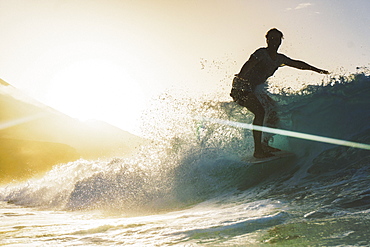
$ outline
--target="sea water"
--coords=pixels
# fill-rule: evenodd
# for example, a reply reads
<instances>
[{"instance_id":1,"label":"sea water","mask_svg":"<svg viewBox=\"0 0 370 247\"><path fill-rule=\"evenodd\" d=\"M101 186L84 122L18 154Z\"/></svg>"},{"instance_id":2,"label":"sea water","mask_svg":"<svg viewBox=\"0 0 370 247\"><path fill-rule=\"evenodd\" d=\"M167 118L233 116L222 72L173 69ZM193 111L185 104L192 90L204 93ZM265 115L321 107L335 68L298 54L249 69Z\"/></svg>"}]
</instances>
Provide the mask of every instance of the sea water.
<instances>
[{"instance_id":1,"label":"sea water","mask_svg":"<svg viewBox=\"0 0 370 247\"><path fill-rule=\"evenodd\" d=\"M370 150L276 135L271 138L271 145L293 152L296 157L260 165L252 165L242 161L242 157L253 152L251 130L201 120L200 116L238 122L251 123L253 115L235 103L176 98L166 95L147 113L146 135L154 141L142 147L134 157L122 159L117 158L106 161L97 160L93 161L80 160L66 164L59 164L43 176L23 182L4 185L0 189L0 245L19 246L237 246L370 246ZM325 85L311 86L297 92L281 91L271 95L279 104L280 129L370 144L370 77L363 72L349 76L332 77Z\"/></svg>"}]
</instances>

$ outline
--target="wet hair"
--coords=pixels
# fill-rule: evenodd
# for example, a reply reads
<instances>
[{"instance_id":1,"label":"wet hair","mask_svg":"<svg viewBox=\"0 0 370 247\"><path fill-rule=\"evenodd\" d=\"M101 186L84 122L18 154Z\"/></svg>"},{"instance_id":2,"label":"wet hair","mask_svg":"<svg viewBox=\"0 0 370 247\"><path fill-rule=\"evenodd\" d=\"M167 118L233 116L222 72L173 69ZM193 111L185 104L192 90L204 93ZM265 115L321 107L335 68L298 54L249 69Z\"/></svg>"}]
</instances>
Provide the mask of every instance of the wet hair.
<instances>
[{"instance_id":1,"label":"wet hair","mask_svg":"<svg viewBox=\"0 0 370 247\"><path fill-rule=\"evenodd\" d=\"M266 37L267 40L271 35L276 34L278 34L282 40L283 38L283 33L277 29L275 28L270 29L268 32L267 32L265 37Z\"/></svg>"}]
</instances>

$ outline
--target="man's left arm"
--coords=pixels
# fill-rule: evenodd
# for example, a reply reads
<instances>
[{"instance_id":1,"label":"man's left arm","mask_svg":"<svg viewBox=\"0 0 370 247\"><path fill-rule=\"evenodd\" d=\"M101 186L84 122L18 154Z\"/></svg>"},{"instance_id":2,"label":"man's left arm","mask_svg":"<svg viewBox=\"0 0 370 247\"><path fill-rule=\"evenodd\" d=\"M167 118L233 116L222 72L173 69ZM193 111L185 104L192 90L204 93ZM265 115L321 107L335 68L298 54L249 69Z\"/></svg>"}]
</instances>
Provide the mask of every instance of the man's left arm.
<instances>
[{"instance_id":1,"label":"man's left arm","mask_svg":"<svg viewBox=\"0 0 370 247\"><path fill-rule=\"evenodd\" d=\"M294 60L287 57L286 61L284 63L285 65L299 69L304 70L310 70L318 73L325 74L329 74L329 72L325 70L320 69L308 64L305 62L297 60Z\"/></svg>"}]
</instances>

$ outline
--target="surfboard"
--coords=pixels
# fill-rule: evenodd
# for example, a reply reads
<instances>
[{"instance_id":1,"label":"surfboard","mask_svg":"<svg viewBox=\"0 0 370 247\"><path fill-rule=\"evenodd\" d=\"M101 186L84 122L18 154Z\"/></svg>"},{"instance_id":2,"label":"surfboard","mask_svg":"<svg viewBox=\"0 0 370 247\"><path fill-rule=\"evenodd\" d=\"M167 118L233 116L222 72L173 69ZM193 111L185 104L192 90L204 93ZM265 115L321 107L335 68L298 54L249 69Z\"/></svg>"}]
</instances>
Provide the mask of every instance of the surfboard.
<instances>
[{"instance_id":1,"label":"surfboard","mask_svg":"<svg viewBox=\"0 0 370 247\"><path fill-rule=\"evenodd\" d=\"M281 151L277 152L273 152L274 156L270 157L262 158L256 158L252 156L248 156L243 158L242 161L253 164L257 164L266 163L275 160L281 159L294 157L295 154L287 151Z\"/></svg>"}]
</instances>

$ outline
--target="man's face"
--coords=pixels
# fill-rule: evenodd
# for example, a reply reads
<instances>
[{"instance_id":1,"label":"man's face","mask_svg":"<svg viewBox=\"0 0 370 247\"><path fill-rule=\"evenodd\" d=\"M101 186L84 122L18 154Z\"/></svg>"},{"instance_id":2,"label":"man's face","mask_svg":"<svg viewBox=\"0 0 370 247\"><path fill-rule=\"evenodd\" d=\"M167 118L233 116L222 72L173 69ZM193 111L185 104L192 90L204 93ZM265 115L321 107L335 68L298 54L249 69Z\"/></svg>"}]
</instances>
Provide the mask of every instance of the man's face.
<instances>
[{"instance_id":1,"label":"man's face","mask_svg":"<svg viewBox=\"0 0 370 247\"><path fill-rule=\"evenodd\" d=\"M274 50L278 50L278 49L282 42L281 36L277 34L272 34L268 36L267 41L267 45L270 47L276 49Z\"/></svg>"}]
</instances>

